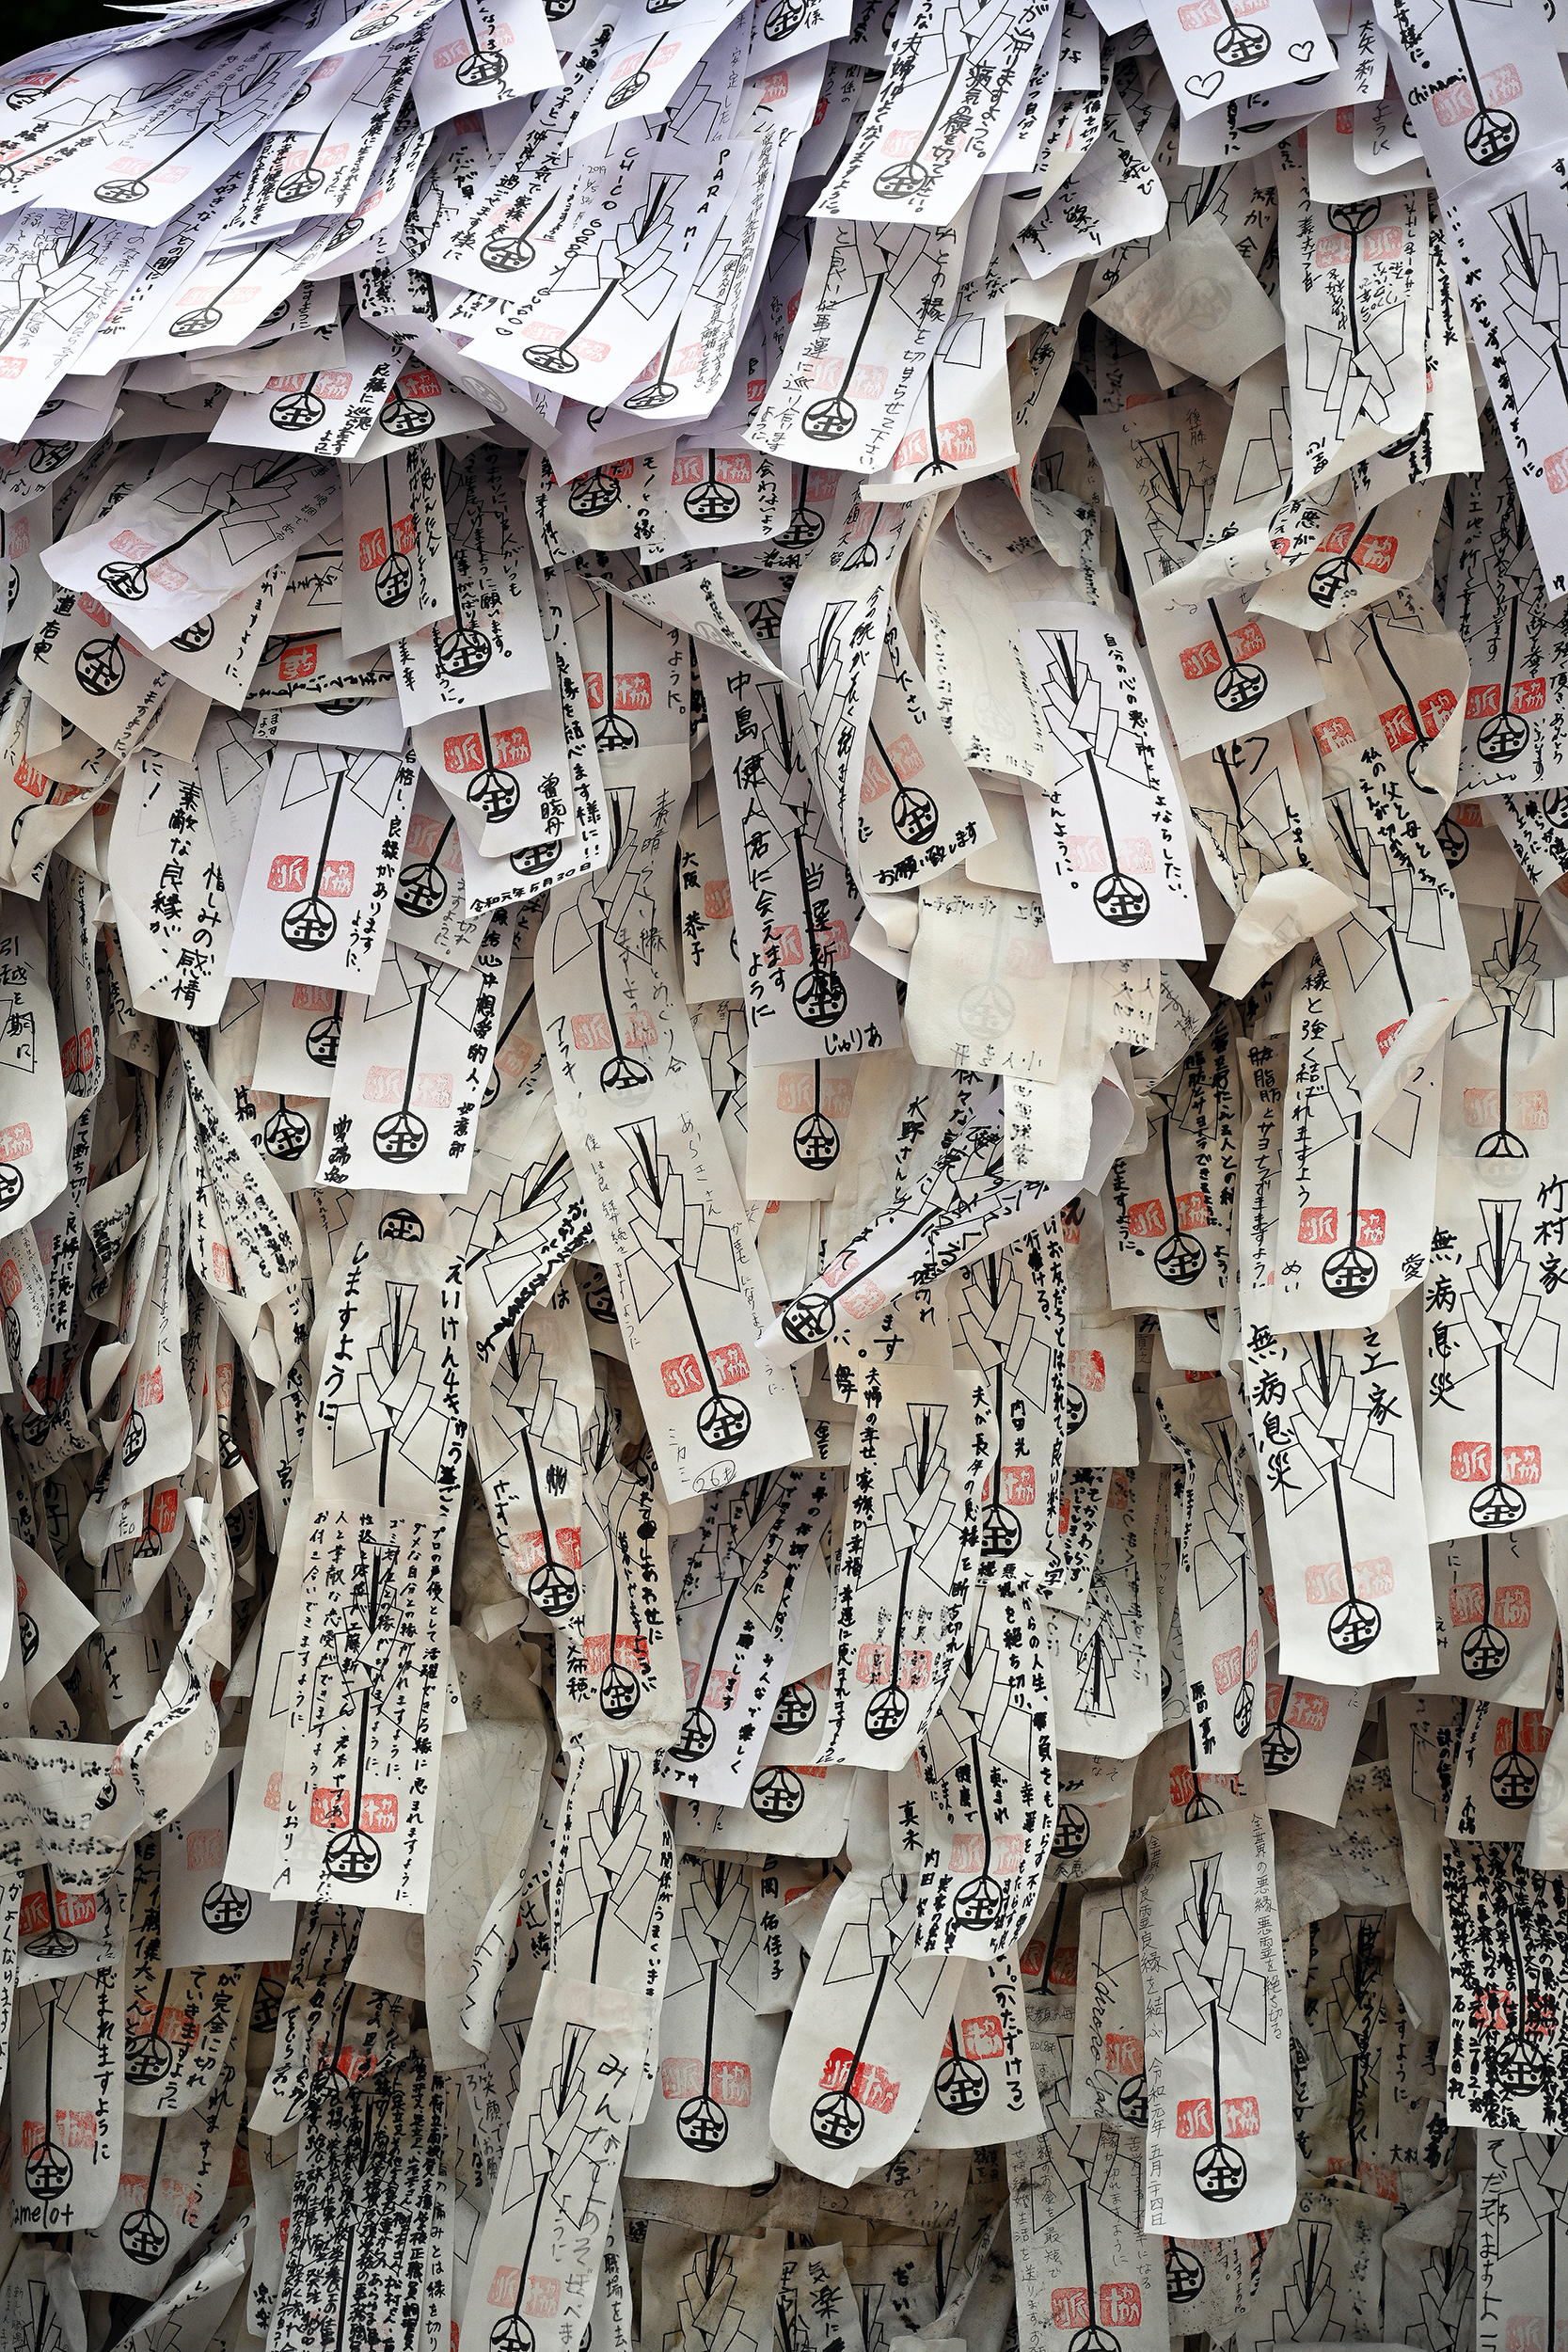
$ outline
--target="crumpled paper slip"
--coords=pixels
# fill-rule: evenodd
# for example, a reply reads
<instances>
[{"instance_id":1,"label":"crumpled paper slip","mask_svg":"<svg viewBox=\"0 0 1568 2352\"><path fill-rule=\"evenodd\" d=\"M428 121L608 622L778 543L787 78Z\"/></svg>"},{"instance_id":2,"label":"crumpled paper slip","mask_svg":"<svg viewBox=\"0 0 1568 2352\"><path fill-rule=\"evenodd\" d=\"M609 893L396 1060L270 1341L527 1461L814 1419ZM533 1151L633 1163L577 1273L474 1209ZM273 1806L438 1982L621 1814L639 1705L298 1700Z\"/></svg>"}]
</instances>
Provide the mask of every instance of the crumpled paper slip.
<instances>
[{"instance_id":1,"label":"crumpled paper slip","mask_svg":"<svg viewBox=\"0 0 1568 2352\"><path fill-rule=\"evenodd\" d=\"M1287 951L1344 920L1354 911L1352 896L1323 876L1298 868L1263 876L1238 916L1213 972L1213 985L1221 993L1243 998Z\"/></svg>"},{"instance_id":2,"label":"crumpled paper slip","mask_svg":"<svg viewBox=\"0 0 1568 2352\"><path fill-rule=\"evenodd\" d=\"M1195 374L1227 386L1285 342L1285 325L1225 228L1207 212L1180 229L1145 262L1092 301L1091 310L1128 340L1170 362L1182 375Z\"/></svg>"}]
</instances>

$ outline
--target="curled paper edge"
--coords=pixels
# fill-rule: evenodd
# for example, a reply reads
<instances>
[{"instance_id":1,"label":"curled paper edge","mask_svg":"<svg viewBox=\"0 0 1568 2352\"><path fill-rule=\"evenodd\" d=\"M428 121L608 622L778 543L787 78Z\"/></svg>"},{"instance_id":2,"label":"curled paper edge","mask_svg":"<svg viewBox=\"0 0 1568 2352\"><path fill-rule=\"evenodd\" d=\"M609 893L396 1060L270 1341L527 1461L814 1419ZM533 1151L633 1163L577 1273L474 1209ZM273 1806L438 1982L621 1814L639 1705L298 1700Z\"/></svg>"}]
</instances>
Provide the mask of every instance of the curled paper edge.
<instances>
[{"instance_id":1,"label":"curled paper edge","mask_svg":"<svg viewBox=\"0 0 1568 2352\"><path fill-rule=\"evenodd\" d=\"M1218 993L1233 999L1243 998L1284 954L1320 931L1332 929L1354 913L1357 902L1347 891L1308 868L1291 868L1264 876L1236 919L1214 972L1212 985Z\"/></svg>"}]
</instances>

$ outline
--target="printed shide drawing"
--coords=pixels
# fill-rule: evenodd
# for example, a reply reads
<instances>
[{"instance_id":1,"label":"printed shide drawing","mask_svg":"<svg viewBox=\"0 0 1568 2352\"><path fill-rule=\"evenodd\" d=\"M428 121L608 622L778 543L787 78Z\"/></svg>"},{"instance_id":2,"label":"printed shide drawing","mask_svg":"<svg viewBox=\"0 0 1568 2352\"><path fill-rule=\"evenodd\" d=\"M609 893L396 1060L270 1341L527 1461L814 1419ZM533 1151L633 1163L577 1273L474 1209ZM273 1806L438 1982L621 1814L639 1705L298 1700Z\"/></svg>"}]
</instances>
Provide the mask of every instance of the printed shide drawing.
<instances>
[{"instance_id":1,"label":"printed shide drawing","mask_svg":"<svg viewBox=\"0 0 1568 2352\"><path fill-rule=\"evenodd\" d=\"M1568 2339L1568 40L1545 0L156 0L0 64L0 2352L1275 2352L1282 2344L1560 2352Z\"/></svg>"}]
</instances>

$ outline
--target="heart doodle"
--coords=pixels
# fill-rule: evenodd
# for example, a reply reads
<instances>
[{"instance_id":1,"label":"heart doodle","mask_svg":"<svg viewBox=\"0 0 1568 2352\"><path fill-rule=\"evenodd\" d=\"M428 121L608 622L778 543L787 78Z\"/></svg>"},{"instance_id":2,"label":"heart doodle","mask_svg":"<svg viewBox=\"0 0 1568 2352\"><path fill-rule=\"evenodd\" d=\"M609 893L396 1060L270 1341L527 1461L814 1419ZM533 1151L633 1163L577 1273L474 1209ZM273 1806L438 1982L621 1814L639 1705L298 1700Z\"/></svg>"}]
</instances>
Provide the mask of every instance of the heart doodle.
<instances>
[{"instance_id":1,"label":"heart doodle","mask_svg":"<svg viewBox=\"0 0 1568 2352\"><path fill-rule=\"evenodd\" d=\"M1207 100L1215 96L1223 85L1224 75L1219 71L1206 75L1194 75L1187 78L1185 85L1187 91L1196 97Z\"/></svg>"},{"instance_id":2,"label":"heart doodle","mask_svg":"<svg viewBox=\"0 0 1568 2352\"><path fill-rule=\"evenodd\" d=\"M1290 45L1289 54L1293 60L1305 63L1310 59L1315 50L1315 40L1308 39Z\"/></svg>"}]
</instances>

